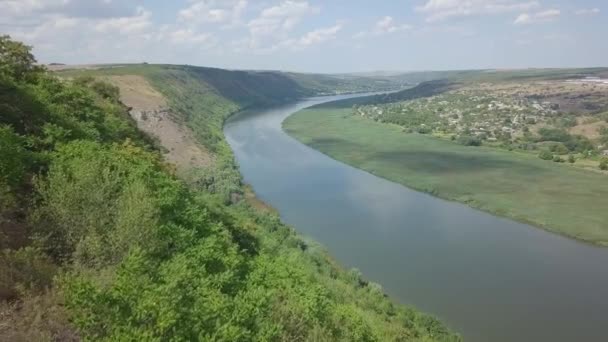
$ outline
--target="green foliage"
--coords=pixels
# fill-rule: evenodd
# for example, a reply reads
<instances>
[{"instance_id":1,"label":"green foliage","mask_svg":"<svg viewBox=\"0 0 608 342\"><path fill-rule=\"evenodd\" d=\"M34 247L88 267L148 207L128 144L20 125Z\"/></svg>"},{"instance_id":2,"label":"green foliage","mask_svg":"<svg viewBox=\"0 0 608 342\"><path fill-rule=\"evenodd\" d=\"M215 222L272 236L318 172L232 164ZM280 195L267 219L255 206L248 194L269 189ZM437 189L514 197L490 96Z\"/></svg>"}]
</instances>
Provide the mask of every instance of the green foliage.
<instances>
[{"instance_id":1,"label":"green foliage","mask_svg":"<svg viewBox=\"0 0 608 342\"><path fill-rule=\"evenodd\" d=\"M553 128L548 128L544 127L539 129L538 133L540 137L539 136L539 141L552 141L565 143L571 139L571 136L565 130L561 129Z\"/></svg>"},{"instance_id":2,"label":"green foliage","mask_svg":"<svg viewBox=\"0 0 608 342\"><path fill-rule=\"evenodd\" d=\"M556 144L551 144L549 147L549 151L556 154L560 155L564 155L569 153L569 149L562 143L554 143Z\"/></svg>"},{"instance_id":3,"label":"green foliage","mask_svg":"<svg viewBox=\"0 0 608 342\"><path fill-rule=\"evenodd\" d=\"M0 35L0 74L8 75L9 76L16 80L21 80L43 70L38 66L36 65L36 61L31 52L31 47L27 46L20 42L14 41L7 35Z\"/></svg>"},{"instance_id":4,"label":"green foliage","mask_svg":"<svg viewBox=\"0 0 608 342\"><path fill-rule=\"evenodd\" d=\"M19 185L23 182L26 171L28 168L28 154L25 145L25 140L16 134L10 126L0 125L0 157L0 184L5 184L13 188Z\"/></svg>"},{"instance_id":5,"label":"green foliage","mask_svg":"<svg viewBox=\"0 0 608 342\"><path fill-rule=\"evenodd\" d=\"M118 87L107 82L95 79L95 78L89 75L80 75L73 80L73 83L80 86L85 87L91 88L94 92L103 98L109 100L113 102L118 102L120 98L120 91Z\"/></svg>"},{"instance_id":6,"label":"green foliage","mask_svg":"<svg viewBox=\"0 0 608 342\"><path fill-rule=\"evenodd\" d=\"M576 157L575 159L574 155L570 154L568 157L568 162L572 164L576 162Z\"/></svg>"},{"instance_id":7,"label":"green foliage","mask_svg":"<svg viewBox=\"0 0 608 342\"><path fill-rule=\"evenodd\" d=\"M464 135L458 137L457 140L458 143L465 146L481 146L482 142L480 138L478 137Z\"/></svg>"},{"instance_id":8,"label":"green foliage","mask_svg":"<svg viewBox=\"0 0 608 342\"><path fill-rule=\"evenodd\" d=\"M52 156L53 161L46 177L38 181L36 187L40 196L39 205L33 217L34 225L40 228L37 233L49 254L59 260L71 260L89 267L100 267L117 262L127 253L130 247L144 245L151 248L157 216L162 214L156 201L161 201L151 196L153 190L177 197L181 194L179 188L170 188L174 181L165 177L158 159L138 148L128 144L106 147L94 142L76 141L60 147Z\"/></svg>"},{"instance_id":9,"label":"green foliage","mask_svg":"<svg viewBox=\"0 0 608 342\"><path fill-rule=\"evenodd\" d=\"M600 161L599 166L600 170L608 170L608 158L602 158Z\"/></svg>"},{"instance_id":10,"label":"green foliage","mask_svg":"<svg viewBox=\"0 0 608 342\"><path fill-rule=\"evenodd\" d=\"M30 247L26 247L18 250L7 249L0 251L0 300L13 299L17 298L25 293L34 291L39 292L47 288L51 287L53 276L57 273L57 268L47 256L37 249Z\"/></svg>"},{"instance_id":11,"label":"green foliage","mask_svg":"<svg viewBox=\"0 0 608 342\"><path fill-rule=\"evenodd\" d=\"M81 340L71 327L61 293L52 289L41 293L29 293L17 302L0 301L0 314L2 318L2 325L0 328L0 341L55 341L76 342Z\"/></svg>"},{"instance_id":12,"label":"green foliage","mask_svg":"<svg viewBox=\"0 0 608 342\"><path fill-rule=\"evenodd\" d=\"M420 126L417 130L418 133L421 134L428 134L432 133L432 129L430 127L424 126Z\"/></svg>"},{"instance_id":13,"label":"green foliage","mask_svg":"<svg viewBox=\"0 0 608 342\"><path fill-rule=\"evenodd\" d=\"M577 125L577 121L575 116L571 115L570 115L561 119L559 123L562 127L567 128L573 127Z\"/></svg>"},{"instance_id":14,"label":"green foliage","mask_svg":"<svg viewBox=\"0 0 608 342\"><path fill-rule=\"evenodd\" d=\"M87 77L63 82L43 72L32 78L0 72L0 104L3 110L0 120L0 196L0 219L7 207L25 217L27 248L11 249L2 244L0 268L0 291L5 298L19 298L26 311L8 310L9 321L19 322L9 336L35 340L67 338L88 340L115 341L260 341L351 340L370 341L412 339L428 341L460 341L435 320L409 309L394 306L377 286L371 286L358 275L357 280L335 265L323 251L300 238L276 216L255 211L232 195L242 193L240 177L231 153L221 133L224 118L244 106L249 92L261 94L250 103L263 104L272 89L263 90L263 73L247 80L223 79L220 71L153 66L149 76L196 132L199 140L215 151L215 167L193 176L192 187L176 178L131 122L125 108L119 103L116 88ZM48 326L30 324L31 303L39 303L39 312ZM246 87L241 97L228 99L219 95L218 89ZM204 83L202 72L215 74L214 82ZM0 232L15 225L0 220ZM42 289L54 286L49 297ZM244 73L233 73L234 78L248 77ZM35 69L25 62L23 72ZM33 181L25 182L32 175Z\"/></svg>"},{"instance_id":15,"label":"green foliage","mask_svg":"<svg viewBox=\"0 0 608 342\"><path fill-rule=\"evenodd\" d=\"M539 153L538 157L543 160L553 160L553 153L547 150L544 150Z\"/></svg>"},{"instance_id":16,"label":"green foliage","mask_svg":"<svg viewBox=\"0 0 608 342\"><path fill-rule=\"evenodd\" d=\"M560 142L565 146L568 151L577 152L582 152L596 149L593 144L588 138L578 135L571 135L563 129L549 128L541 128L538 133L540 134L538 141L543 142L547 141L554 142ZM568 152L566 150L560 147L556 148L561 149L555 153L561 154L565 154ZM561 146L559 145L553 145L556 146Z\"/></svg>"},{"instance_id":17,"label":"green foliage","mask_svg":"<svg viewBox=\"0 0 608 342\"><path fill-rule=\"evenodd\" d=\"M600 138L600 142L603 144L608 145L608 127L601 127L599 130Z\"/></svg>"}]
</instances>

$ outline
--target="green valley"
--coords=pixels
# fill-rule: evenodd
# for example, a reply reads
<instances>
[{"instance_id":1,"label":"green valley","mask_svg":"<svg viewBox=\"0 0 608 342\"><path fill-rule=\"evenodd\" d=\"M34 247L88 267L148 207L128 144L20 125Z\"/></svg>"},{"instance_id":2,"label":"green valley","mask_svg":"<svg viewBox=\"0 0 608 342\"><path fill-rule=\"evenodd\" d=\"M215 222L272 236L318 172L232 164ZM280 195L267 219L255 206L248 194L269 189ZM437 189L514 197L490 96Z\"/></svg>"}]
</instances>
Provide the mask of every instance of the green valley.
<instances>
[{"instance_id":1,"label":"green valley","mask_svg":"<svg viewBox=\"0 0 608 342\"><path fill-rule=\"evenodd\" d=\"M288 118L284 123L285 130L302 142L336 159L403 185L495 214L531 224L559 234L601 245L608 245L608 214L603 203L608 195L607 175L601 171L603 160L604 111L608 109L605 101L606 85L576 81L589 74L606 73L605 69L494 73L475 72L441 81L434 81L394 94L334 102L304 110ZM593 130L581 135L591 125Z\"/></svg>"},{"instance_id":2,"label":"green valley","mask_svg":"<svg viewBox=\"0 0 608 342\"><path fill-rule=\"evenodd\" d=\"M288 77L187 67L146 65L62 72L60 78L38 66L28 47L5 36L0 38L0 264L0 339L14 341L96 340L105 341L193 341L460 341L439 320L392 302L377 285L365 280L357 270L345 271L319 246L302 238L270 210L258 210L252 203L222 133L222 124L229 115L248 106L262 106L327 91L304 88ZM159 138L136 129L150 119L153 113L155 125L170 119L184 136L190 130L205 158L199 169L186 170L167 163L163 157L171 154ZM143 104L131 98L128 106L121 102L126 94L147 96L149 101Z\"/></svg>"}]
</instances>

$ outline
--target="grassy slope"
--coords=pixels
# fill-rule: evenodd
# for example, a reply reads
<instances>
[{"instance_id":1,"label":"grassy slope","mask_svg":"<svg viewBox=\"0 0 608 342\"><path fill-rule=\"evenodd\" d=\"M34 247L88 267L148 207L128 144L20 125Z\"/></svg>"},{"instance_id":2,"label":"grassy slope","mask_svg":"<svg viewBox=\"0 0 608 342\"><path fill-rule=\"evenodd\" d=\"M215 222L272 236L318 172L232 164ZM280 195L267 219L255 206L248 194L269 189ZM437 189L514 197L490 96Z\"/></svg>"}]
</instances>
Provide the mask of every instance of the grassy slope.
<instances>
[{"instance_id":1,"label":"grassy slope","mask_svg":"<svg viewBox=\"0 0 608 342\"><path fill-rule=\"evenodd\" d=\"M445 199L458 201L489 212L527 222L564 235L599 244L608 245L608 213L605 200L608 195L608 184L606 176L544 161L532 156L485 148L471 148L426 136L402 133L400 127L378 123L351 115L351 109L329 107L320 107L302 111L288 118L284 124L286 131L304 143L337 159L388 179L418 190L428 192Z\"/></svg>"},{"instance_id":2,"label":"grassy slope","mask_svg":"<svg viewBox=\"0 0 608 342\"><path fill-rule=\"evenodd\" d=\"M214 173L211 182L215 184L227 182L230 191L234 191L234 186L241 186L239 177L235 178L232 154L225 141L221 132L222 121L232 113L248 106L261 106L284 101L291 98L314 94L317 90L313 89L301 90L300 86L291 84L289 80L266 75L261 78L250 79L246 74L197 68L170 66L130 66L132 67L89 71L84 72L98 76L112 74L135 74L145 76L168 100L170 107L183 115L185 120L192 127L200 142L216 153L224 163L222 172ZM459 339L450 334L435 320L409 309L395 308L386 298L379 299L367 294L367 290L353 291L350 285L339 279L350 277L351 273L343 272L319 247L302 242L307 252L301 253L302 243L290 246L283 237L288 229L278 222L279 231L272 232L272 226L264 227L264 220L277 221L276 216L259 213L254 215L245 215L240 219L250 225L250 221L258 221L260 225L255 236L272 251L271 257L276 257L276 253L289 254L295 263L309 265L309 261L317 266L308 269L317 287L330 292L337 306L348 305L354 307L364 318L357 330L371 324L375 330L374 334L384 339L393 339L399 336L408 340L441 340L450 341ZM377 313L384 312L383 307L396 314L395 319L388 319ZM354 281L357 285L366 283L355 275ZM291 232L287 234L299 241L299 237ZM291 320L291 314L286 314L284 319ZM73 71L71 75L82 74Z\"/></svg>"},{"instance_id":3,"label":"grassy slope","mask_svg":"<svg viewBox=\"0 0 608 342\"><path fill-rule=\"evenodd\" d=\"M288 102L305 97L335 93L361 92L394 89L399 84L393 81L361 77L351 77L347 79L337 76L278 72L272 71L233 71L211 68L176 65L126 65L90 70L73 69L60 72L62 76L90 75L95 76L118 75L140 75L146 77L169 101L169 106L180 113L204 145L217 152L217 148L225 148L221 131L224 120L230 115L245 108L265 106Z\"/></svg>"}]
</instances>

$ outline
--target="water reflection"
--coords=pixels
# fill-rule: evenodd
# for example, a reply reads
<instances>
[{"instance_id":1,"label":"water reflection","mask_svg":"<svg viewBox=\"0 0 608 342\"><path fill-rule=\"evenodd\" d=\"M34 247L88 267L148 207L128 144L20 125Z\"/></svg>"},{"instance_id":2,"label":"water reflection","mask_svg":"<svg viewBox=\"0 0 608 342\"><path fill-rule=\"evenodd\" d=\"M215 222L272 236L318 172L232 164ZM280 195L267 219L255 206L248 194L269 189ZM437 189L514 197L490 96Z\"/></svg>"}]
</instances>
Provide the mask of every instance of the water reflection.
<instances>
[{"instance_id":1,"label":"water reflection","mask_svg":"<svg viewBox=\"0 0 608 342\"><path fill-rule=\"evenodd\" d=\"M437 315L471 341L606 341L604 329L608 326L608 250L587 245L550 234L538 229L473 210L465 206L440 200L411 190L340 163L295 141L281 130L281 122L292 112L327 99L314 99L272 110L251 112L232 118L226 125L225 132L237 158L246 182L252 184L260 197L279 210L283 219L303 234L308 235L325 245L336 258L346 265L360 268L368 279L381 283L389 294L401 302L414 304L421 309Z\"/></svg>"}]
</instances>

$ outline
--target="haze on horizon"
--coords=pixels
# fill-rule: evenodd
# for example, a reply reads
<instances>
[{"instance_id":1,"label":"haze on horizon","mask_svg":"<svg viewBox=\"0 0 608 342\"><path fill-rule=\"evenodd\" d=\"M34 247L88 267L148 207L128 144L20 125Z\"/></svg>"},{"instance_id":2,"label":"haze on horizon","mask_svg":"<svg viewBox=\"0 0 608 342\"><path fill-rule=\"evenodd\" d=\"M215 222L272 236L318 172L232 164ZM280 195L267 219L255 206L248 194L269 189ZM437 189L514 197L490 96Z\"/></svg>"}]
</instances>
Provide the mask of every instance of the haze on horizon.
<instances>
[{"instance_id":1,"label":"haze on horizon","mask_svg":"<svg viewBox=\"0 0 608 342\"><path fill-rule=\"evenodd\" d=\"M0 32L34 46L34 52L40 62L74 64L143 62L199 65L235 69L274 69L313 72L358 72L378 70L423 70L605 66L608 46L605 42L605 34L608 30L608 5L602 0L570 1L562 0L392 0L371 2L340 0L329 1L311 0L186 0L178 1L56 0L0 0Z\"/></svg>"}]
</instances>

